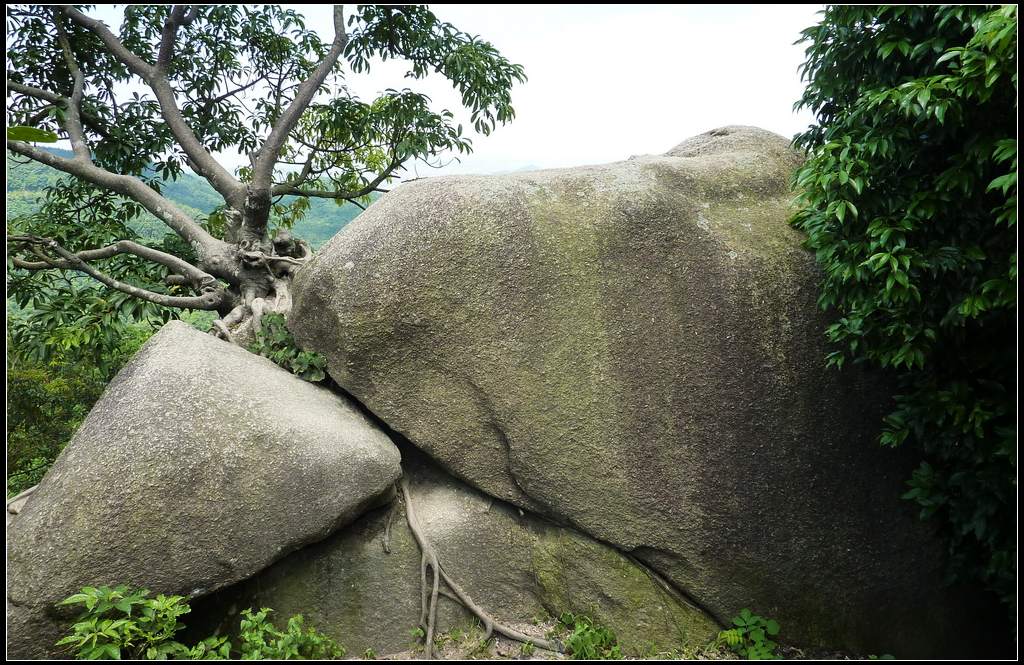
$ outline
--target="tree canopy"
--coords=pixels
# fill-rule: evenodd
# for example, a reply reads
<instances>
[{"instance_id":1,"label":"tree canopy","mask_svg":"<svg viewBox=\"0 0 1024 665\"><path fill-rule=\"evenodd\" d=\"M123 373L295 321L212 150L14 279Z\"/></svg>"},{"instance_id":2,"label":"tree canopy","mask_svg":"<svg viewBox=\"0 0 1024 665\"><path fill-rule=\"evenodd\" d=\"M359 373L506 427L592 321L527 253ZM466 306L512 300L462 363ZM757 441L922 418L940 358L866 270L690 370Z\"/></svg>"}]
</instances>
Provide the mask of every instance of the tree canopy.
<instances>
[{"instance_id":1,"label":"tree canopy","mask_svg":"<svg viewBox=\"0 0 1024 665\"><path fill-rule=\"evenodd\" d=\"M263 311L287 312L290 276L310 256L310 246L286 232L316 198L364 203L412 161L469 152L473 144L450 110L433 110L428 96L410 89L388 89L376 99L364 102L349 92L345 76L367 72L376 58L406 60L411 81L435 72L448 79L460 94L475 131L485 134L514 117L510 94L515 83L526 80L522 67L505 60L491 44L443 22L424 6L359 6L346 18L340 5L333 9L333 40L324 41L295 10L274 6L214 5L193 6L127 5L117 32L90 15L88 6L8 6L8 151L69 174L50 188L41 212L18 220L8 227L10 291L21 307L75 317L82 306L103 310L101 316L112 328L125 319L167 319L171 309L215 310L221 335L230 338L250 321L257 328ZM206 179L225 203L216 211L197 220L162 194L163 182L175 180L188 170ZM130 224L145 209L169 228L162 243L143 243ZM34 144L49 137L69 140L75 156L65 157ZM248 164L232 172L215 155L232 150L247 157ZM40 320L26 329L43 336L51 323ZM97 340L84 336L67 344L94 344ZM81 275L104 285L102 294Z\"/></svg>"},{"instance_id":2,"label":"tree canopy","mask_svg":"<svg viewBox=\"0 0 1024 665\"><path fill-rule=\"evenodd\" d=\"M810 154L795 178L802 208L792 222L804 232L825 274L819 303L838 315L826 334L835 345L829 363L862 362L887 370L898 386L894 409L885 420L881 442L888 446L913 445L923 454L905 497L919 504L922 516L936 518L948 540L953 570L961 579L981 581L1015 605L1016 384L1017 6L829 6L819 24L802 32L807 58L802 71L809 85L796 107L813 110L817 121L794 142Z\"/></svg>"}]
</instances>

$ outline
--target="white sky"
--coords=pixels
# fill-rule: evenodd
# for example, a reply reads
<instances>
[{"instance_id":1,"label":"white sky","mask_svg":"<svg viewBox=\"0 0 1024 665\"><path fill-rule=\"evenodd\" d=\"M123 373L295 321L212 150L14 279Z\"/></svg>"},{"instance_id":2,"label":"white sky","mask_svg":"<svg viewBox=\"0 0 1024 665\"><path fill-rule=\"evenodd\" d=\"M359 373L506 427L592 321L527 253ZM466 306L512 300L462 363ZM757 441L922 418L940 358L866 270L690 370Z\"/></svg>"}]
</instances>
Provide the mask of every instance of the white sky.
<instances>
[{"instance_id":1,"label":"white sky","mask_svg":"<svg viewBox=\"0 0 1024 665\"><path fill-rule=\"evenodd\" d=\"M801 30L816 23L819 6L619 5L430 5L439 18L493 43L507 59L523 65L530 80L512 90L517 118L488 137L472 134L475 153L441 170L418 167L418 176L446 173L482 173L600 163L620 160L636 154L663 153L688 137L727 124L755 125L789 137L805 128L812 118L808 112L794 113L791 107L804 90L796 69L803 60L803 47L794 45ZM349 89L366 101L387 87L408 87L431 96L437 110L448 108L469 129L457 95L443 78L435 75L419 81L402 78L406 70L401 61L377 62L369 74L348 74ZM307 26L317 29L328 42L334 37L329 5L291 5L307 17ZM104 6L90 13L117 27L121 12ZM241 161L235 155L220 156L234 167Z\"/></svg>"}]
</instances>

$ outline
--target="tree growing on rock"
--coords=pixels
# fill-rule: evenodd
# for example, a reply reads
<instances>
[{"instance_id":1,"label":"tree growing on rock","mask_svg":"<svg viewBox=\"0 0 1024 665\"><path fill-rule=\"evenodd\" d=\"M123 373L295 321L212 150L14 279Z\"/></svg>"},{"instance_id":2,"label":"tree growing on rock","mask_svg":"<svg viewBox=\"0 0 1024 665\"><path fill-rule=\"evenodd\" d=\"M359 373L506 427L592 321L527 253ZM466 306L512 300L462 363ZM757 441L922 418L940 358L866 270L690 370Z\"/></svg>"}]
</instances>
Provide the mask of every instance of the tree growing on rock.
<instances>
[{"instance_id":1,"label":"tree growing on rock","mask_svg":"<svg viewBox=\"0 0 1024 665\"><path fill-rule=\"evenodd\" d=\"M8 11L8 151L70 175L49 189L41 212L8 228L10 288L17 300L45 317L62 308L102 303L104 322L169 315L170 309L214 310L216 332L229 340L259 329L262 314L289 311L291 276L312 255L308 244L288 233L313 198L363 203L414 160L429 160L446 151L468 153L472 145L450 111L433 112L426 96L408 89L386 91L371 103L358 100L346 88L345 72L366 73L373 58L407 60L411 80L439 72L458 90L476 131L485 134L514 117L510 89L525 78L522 67L509 62L490 44L444 23L423 6L360 6L345 20L341 6L333 7L333 41L324 42L295 11L274 6L127 6L118 33L78 6L9 6ZM162 195L162 185L188 169L207 180L225 202L213 215L197 218ZM170 230L161 242L143 242L131 223L147 210ZM67 158L35 144L60 138L70 141L73 155ZM232 172L216 156L233 150L248 158L248 164ZM115 293L101 296L73 274L85 275Z\"/></svg>"}]
</instances>

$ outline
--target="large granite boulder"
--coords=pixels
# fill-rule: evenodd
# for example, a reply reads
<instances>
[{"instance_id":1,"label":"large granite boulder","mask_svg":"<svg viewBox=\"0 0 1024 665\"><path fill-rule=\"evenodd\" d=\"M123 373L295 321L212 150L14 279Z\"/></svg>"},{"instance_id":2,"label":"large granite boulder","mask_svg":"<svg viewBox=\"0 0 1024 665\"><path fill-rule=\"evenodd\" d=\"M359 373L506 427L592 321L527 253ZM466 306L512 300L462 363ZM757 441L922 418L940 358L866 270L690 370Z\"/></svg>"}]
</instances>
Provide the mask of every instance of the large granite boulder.
<instances>
[{"instance_id":1,"label":"large granite boulder","mask_svg":"<svg viewBox=\"0 0 1024 665\"><path fill-rule=\"evenodd\" d=\"M779 619L792 642L898 655L947 655L973 644L960 607L941 586L942 549L900 496L913 459L878 447L876 439L887 391L862 373L824 368L826 318L816 304L819 273L799 234L786 224L793 205L788 180L801 159L782 137L752 127L725 127L687 140L669 153L605 165L504 175L429 178L404 184L382 198L325 245L297 277L289 326L301 344L327 355L330 375L368 408L459 477L497 498L561 519L654 565L723 621L745 607Z\"/></svg>"},{"instance_id":2,"label":"large granite boulder","mask_svg":"<svg viewBox=\"0 0 1024 665\"><path fill-rule=\"evenodd\" d=\"M431 466L405 457L403 464L422 532L435 549L445 571L481 607L498 620L529 635L544 637L543 619L567 613L584 614L615 631L625 655L672 649L707 645L720 628L710 617L667 588L643 565L573 529L560 527L481 493ZM200 601L190 620L210 631L212 621L219 621L221 630L237 628L237 612L245 608L271 607L280 621L300 612L308 622L341 642L352 656L361 656L368 648L381 655L405 651L416 642L410 632L420 623L420 550L407 524L404 503L373 512L327 539L292 554L242 584ZM473 617L454 600L440 596L436 634L472 633Z\"/></svg>"},{"instance_id":3,"label":"large granite boulder","mask_svg":"<svg viewBox=\"0 0 1024 665\"><path fill-rule=\"evenodd\" d=\"M325 537L393 494L393 483L401 474L399 451L391 440L345 399L291 375L269 361L178 322L171 322L152 338L113 380L76 434L19 513L10 520L7 537L8 657L37 657L55 654L54 644L68 625L53 605L86 585L125 584L195 597L246 578L299 547Z\"/></svg>"}]
</instances>

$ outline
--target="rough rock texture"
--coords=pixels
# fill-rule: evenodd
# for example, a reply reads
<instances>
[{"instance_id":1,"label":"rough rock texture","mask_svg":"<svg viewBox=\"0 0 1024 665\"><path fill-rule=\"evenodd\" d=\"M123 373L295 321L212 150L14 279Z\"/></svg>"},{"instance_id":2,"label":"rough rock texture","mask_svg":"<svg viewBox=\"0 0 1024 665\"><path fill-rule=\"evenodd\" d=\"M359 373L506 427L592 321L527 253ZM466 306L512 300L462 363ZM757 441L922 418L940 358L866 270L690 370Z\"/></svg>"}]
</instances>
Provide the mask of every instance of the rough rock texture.
<instances>
[{"instance_id":1,"label":"rough rock texture","mask_svg":"<svg viewBox=\"0 0 1024 665\"><path fill-rule=\"evenodd\" d=\"M323 538L389 496L400 473L400 453L391 440L346 400L291 375L269 361L173 321L150 340L112 382L8 530L8 657L38 657L54 651L53 644L66 627L52 613L52 605L87 585L124 584L143 586L157 592L197 596L244 579L300 546Z\"/></svg>"},{"instance_id":2,"label":"rough rock texture","mask_svg":"<svg viewBox=\"0 0 1024 665\"><path fill-rule=\"evenodd\" d=\"M327 355L331 377L385 421L458 476L494 496L563 519L650 562L724 621L745 606L780 620L790 641L905 656L951 653L972 643L940 585L941 549L899 496L911 461L875 443L885 392L860 373L824 369L824 316L816 305L818 275L813 258L787 223L792 196L787 183L800 159L780 136L752 127L726 127L689 139L665 155L641 157L606 165L497 176L439 177L410 182L383 197L324 246L297 278L290 326L300 343Z\"/></svg>"},{"instance_id":3,"label":"rough rock texture","mask_svg":"<svg viewBox=\"0 0 1024 665\"><path fill-rule=\"evenodd\" d=\"M446 572L482 607L499 620L516 626L563 612L584 613L615 631L625 653L639 654L653 645L662 648L705 645L720 628L706 614L666 591L645 569L611 548L573 530L557 526L476 491L430 465L410 463L407 455L404 464L419 521ZM287 617L300 612L309 623L340 641L351 656L360 656L369 648L381 655L407 650L416 640L409 632L420 623L420 551L406 522L404 505L398 500L392 507L376 511L327 539L288 556L251 580L208 599L206 607L197 607L194 619L227 616L222 628L237 627L236 612L247 607L271 607L282 626ZM474 617L443 595L439 601L437 633L468 629ZM390 554L384 551L384 532L390 518Z\"/></svg>"}]
</instances>

